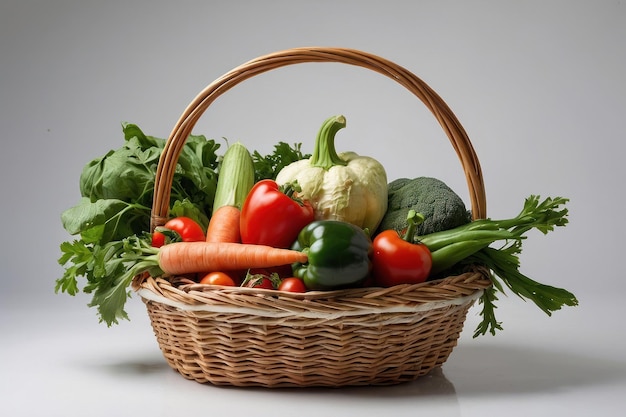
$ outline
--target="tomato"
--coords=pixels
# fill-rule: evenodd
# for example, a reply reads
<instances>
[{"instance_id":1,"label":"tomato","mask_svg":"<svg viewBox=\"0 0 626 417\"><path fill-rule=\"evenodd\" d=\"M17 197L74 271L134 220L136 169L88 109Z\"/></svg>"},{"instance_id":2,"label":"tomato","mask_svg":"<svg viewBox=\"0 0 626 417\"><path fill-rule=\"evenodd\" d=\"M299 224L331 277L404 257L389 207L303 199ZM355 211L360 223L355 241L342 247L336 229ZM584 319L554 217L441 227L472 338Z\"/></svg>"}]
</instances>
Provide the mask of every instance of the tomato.
<instances>
[{"instance_id":1,"label":"tomato","mask_svg":"<svg viewBox=\"0 0 626 417\"><path fill-rule=\"evenodd\" d=\"M228 286L235 286L234 280L227 274L223 272L210 272L203 277L200 281L201 284L217 285Z\"/></svg>"},{"instance_id":2,"label":"tomato","mask_svg":"<svg viewBox=\"0 0 626 417\"><path fill-rule=\"evenodd\" d=\"M158 248L159 248L165 244L166 238L165 234L161 233L162 232L155 231L152 236L152 246Z\"/></svg>"},{"instance_id":3,"label":"tomato","mask_svg":"<svg viewBox=\"0 0 626 417\"><path fill-rule=\"evenodd\" d=\"M160 247L166 243L178 241L190 242L201 241L205 241L205 236L204 231L200 225L191 218L181 216L169 220L161 227L157 227L152 237L152 245L155 247Z\"/></svg>"},{"instance_id":4,"label":"tomato","mask_svg":"<svg viewBox=\"0 0 626 417\"><path fill-rule=\"evenodd\" d=\"M264 270L256 270L255 273L249 271L246 277L241 285L245 287L267 289L276 289L280 281L278 274L273 272L267 272Z\"/></svg>"},{"instance_id":5,"label":"tomato","mask_svg":"<svg viewBox=\"0 0 626 417\"><path fill-rule=\"evenodd\" d=\"M377 235L373 241L372 264L374 279L377 285L388 287L401 284L411 284L423 282L428 278L432 264L432 256L427 246L423 244L410 242L401 238L395 230L386 230Z\"/></svg>"},{"instance_id":6,"label":"tomato","mask_svg":"<svg viewBox=\"0 0 626 417\"><path fill-rule=\"evenodd\" d=\"M278 287L278 291L282 291L300 293L306 292L306 287L303 281L296 277L289 277L283 279Z\"/></svg>"},{"instance_id":7,"label":"tomato","mask_svg":"<svg viewBox=\"0 0 626 417\"><path fill-rule=\"evenodd\" d=\"M270 279L270 278L264 276L258 275L244 283L244 286L252 288L271 289L275 289L274 285Z\"/></svg>"}]
</instances>

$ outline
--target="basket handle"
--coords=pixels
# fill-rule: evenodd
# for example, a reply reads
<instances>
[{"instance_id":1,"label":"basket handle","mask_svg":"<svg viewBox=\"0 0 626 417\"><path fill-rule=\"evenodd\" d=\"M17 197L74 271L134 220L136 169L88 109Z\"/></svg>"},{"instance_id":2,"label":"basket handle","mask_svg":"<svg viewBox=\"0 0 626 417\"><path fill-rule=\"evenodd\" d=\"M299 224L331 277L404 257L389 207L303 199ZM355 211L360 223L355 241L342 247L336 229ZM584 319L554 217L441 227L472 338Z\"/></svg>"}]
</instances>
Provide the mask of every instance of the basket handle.
<instances>
[{"instance_id":1,"label":"basket handle","mask_svg":"<svg viewBox=\"0 0 626 417\"><path fill-rule=\"evenodd\" d=\"M341 63L363 67L384 75L398 82L421 100L437 119L449 139L459 158L465 174L469 190L473 219L486 218L486 197L480 164L469 138L459 121L441 97L422 80L404 68L392 62L372 54L353 49L320 47L306 47L289 49L258 57L235 68L214 81L198 94L185 110L174 127L167 141L159 161L155 181L155 188L151 219L151 230L165 223L168 215L171 189L177 161L187 138L203 113L216 98L243 81L256 75L278 68L295 64L317 62L330 62Z\"/></svg>"}]
</instances>

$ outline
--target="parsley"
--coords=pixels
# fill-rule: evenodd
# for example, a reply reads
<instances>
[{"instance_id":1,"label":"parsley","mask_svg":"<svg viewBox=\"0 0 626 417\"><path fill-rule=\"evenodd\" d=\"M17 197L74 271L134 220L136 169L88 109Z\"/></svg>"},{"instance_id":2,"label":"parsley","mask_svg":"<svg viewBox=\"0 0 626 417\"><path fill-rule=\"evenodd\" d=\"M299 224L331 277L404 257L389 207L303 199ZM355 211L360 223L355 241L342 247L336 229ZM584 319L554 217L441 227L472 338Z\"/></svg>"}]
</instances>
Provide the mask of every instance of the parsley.
<instances>
[{"instance_id":1,"label":"parsley","mask_svg":"<svg viewBox=\"0 0 626 417\"><path fill-rule=\"evenodd\" d=\"M296 143L292 145L282 141L275 145L273 153L263 156L257 151L252 152L252 157L255 169L255 183L263 179L275 179L279 172L285 167L293 162L303 159L307 159L311 157L311 154L303 154L301 150L301 143Z\"/></svg>"}]
</instances>

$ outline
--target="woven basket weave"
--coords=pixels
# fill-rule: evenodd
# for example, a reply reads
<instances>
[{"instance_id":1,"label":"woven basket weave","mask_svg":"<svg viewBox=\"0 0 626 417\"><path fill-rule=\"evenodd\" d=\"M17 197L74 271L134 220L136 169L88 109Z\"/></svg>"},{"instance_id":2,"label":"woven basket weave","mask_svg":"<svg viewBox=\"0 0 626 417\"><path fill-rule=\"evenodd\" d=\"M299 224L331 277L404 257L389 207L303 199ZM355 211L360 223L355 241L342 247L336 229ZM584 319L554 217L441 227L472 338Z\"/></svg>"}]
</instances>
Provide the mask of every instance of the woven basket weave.
<instances>
[{"instance_id":1,"label":"woven basket weave","mask_svg":"<svg viewBox=\"0 0 626 417\"><path fill-rule=\"evenodd\" d=\"M157 340L167 362L186 378L219 385L279 387L289 386L310 387L314 386L387 385L414 380L444 363L457 343L468 310L491 283L488 270L477 266L462 274L420 284L395 286L390 288L365 288L300 294L239 287L220 287L200 285L181 277L136 277L134 287L146 305ZM258 74L288 65L315 62L334 62L363 67L385 75L401 84L421 100L438 120L458 155L466 176L474 218L485 218L486 202L480 165L467 135L455 116L439 96L420 79L405 69L383 58L357 50L337 48L295 48L263 56L240 65L208 85L187 107L169 137L157 168L154 203L152 210L152 228L164 224L167 219L172 181L178 157L197 120L216 98L241 82Z\"/></svg>"}]
</instances>

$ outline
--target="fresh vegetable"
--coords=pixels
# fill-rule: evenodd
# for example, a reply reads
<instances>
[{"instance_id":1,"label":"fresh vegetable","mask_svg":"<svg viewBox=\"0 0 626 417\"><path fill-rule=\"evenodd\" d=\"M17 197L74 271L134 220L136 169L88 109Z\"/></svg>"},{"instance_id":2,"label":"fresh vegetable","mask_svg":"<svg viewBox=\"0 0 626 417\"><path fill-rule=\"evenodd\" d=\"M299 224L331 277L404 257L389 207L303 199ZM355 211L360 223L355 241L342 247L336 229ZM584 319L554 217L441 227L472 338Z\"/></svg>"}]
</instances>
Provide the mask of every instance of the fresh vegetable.
<instances>
[{"instance_id":1,"label":"fresh vegetable","mask_svg":"<svg viewBox=\"0 0 626 417\"><path fill-rule=\"evenodd\" d=\"M200 279L199 283L202 284L214 285L231 286L235 286L235 282L230 275L219 271L210 272L205 275Z\"/></svg>"},{"instance_id":2,"label":"fresh vegetable","mask_svg":"<svg viewBox=\"0 0 626 417\"><path fill-rule=\"evenodd\" d=\"M425 220L417 227L417 235L423 235L453 228L471 222L471 214L466 208L462 199L449 187L441 180L429 177L418 177L411 179L403 178L397 179L388 184L388 208L380 223L379 230L395 230L401 233L406 227L407 214L412 210L423 215Z\"/></svg>"},{"instance_id":3,"label":"fresh vegetable","mask_svg":"<svg viewBox=\"0 0 626 417\"><path fill-rule=\"evenodd\" d=\"M151 237L151 242L153 247L159 248L166 244L171 243L166 235L169 233L165 230L161 232L154 232ZM175 236L171 239L175 239L176 237Z\"/></svg>"},{"instance_id":4,"label":"fresh vegetable","mask_svg":"<svg viewBox=\"0 0 626 417\"><path fill-rule=\"evenodd\" d=\"M185 242L177 242L161 247L158 252L153 252L156 258L137 259L142 262L149 261L156 261L163 272L168 275L175 275L206 271L234 270L248 268L263 268L290 264L296 262L306 262L307 258L306 254L294 250L277 248L264 245L257 245L233 243ZM144 251L143 255L149 254L149 251Z\"/></svg>"},{"instance_id":5,"label":"fresh vegetable","mask_svg":"<svg viewBox=\"0 0 626 417\"><path fill-rule=\"evenodd\" d=\"M241 241L240 225L241 215L241 210L237 207L230 205L223 205L214 211L207 228L206 241L217 243L221 242L240 243Z\"/></svg>"},{"instance_id":6,"label":"fresh vegetable","mask_svg":"<svg viewBox=\"0 0 626 417\"><path fill-rule=\"evenodd\" d=\"M285 167L294 162L304 159L310 158L311 154L304 154L301 150L301 143L296 143L292 145L282 141L277 143L274 148L273 153L263 156L258 151L254 151L252 155L255 171L255 183L265 179L270 179L275 180L278 173Z\"/></svg>"},{"instance_id":7,"label":"fresh vegetable","mask_svg":"<svg viewBox=\"0 0 626 417\"><path fill-rule=\"evenodd\" d=\"M268 289L273 290L277 288L280 282L280 279L277 273L265 271L258 271L254 272L249 270L241 285L243 287L255 288L264 289Z\"/></svg>"},{"instance_id":8,"label":"fresh vegetable","mask_svg":"<svg viewBox=\"0 0 626 417\"><path fill-rule=\"evenodd\" d=\"M241 233L241 241L244 243L259 244L282 248L288 248L293 244L302 228L314 220L314 210L308 201L299 198L300 187L297 182L285 184L279 187L275 180L265 179L255 184L249 193L242 207L240 227Z\"/></svg>"},{"instance_id":9,"label":"fresh vegetable","mask_svg":"<svg viewBox=\"0 0 626 417\"><path fill-rule=\"evenodd\" d=\"M479 325L474 336L484 334L488 331L493 334L502 327L493 314L495 310L494 301L498 299L495 294L496 290L503 291L503 286L498 279L515 294L534 303L548 315L565 305L572 306L578 305L578 301L574 295L567 290L538 283L522 274L519 270L520 263L518 256L521 252L522 244L528 231L535 229L545 234L560 226L565 226L568 222L568 209L563 206L570 200L560 197L540 199L540 196L532 195L525 200L523 208L516 217L504 220L482 219L451 229L418 237L419 240L431 250L433 263L431 275L447 273L450 268L460 268L468 264L482 264L491 270L494 287L485 293L481 299L483 320ZM491 248L492 243L502 241L501 248Z\"/></svg>"},{"instance_id":10,"label":"fresh vegetable","mask_svg":"<svg viewBox=\"0 0 626 417\"><path fill-rule=\"evenodd\" d=\"M403 284L413 284L426 281L430 273L432 262L432 256L427 246L414 240L415 232L419 223L424 220L423 216L411 209L405 222L409 224L403 237L395 230L387 230L380 233L373 240L372 264L375 283L380 286L387 287Z\"/></svg>"},{"instance_id":11,"label":"fresh vegetable","mask_svg":"<svg viewBox=\"0 0 626 417\"><path fill-rule=\"evenodd\" d=\"M214 210L226 205L241 208L247 195L254 184L254 166L252 158L247 148L238 142L229 146L224 155L222 160L219 165L217 187L213 207Z\"/></svg>"},{"instance_id":12,"label":"fresh vegetable","mask_svg":"<svg viewBox=\"0 0 626 417\"><path fill-rule=\"evenodd\" d=\"M302 293L306 292L306 287L302 279L295 277L289 277L282 279L278 287L278 290L287 292Z\"/></svg>"},{"instance_id":13,"label":"fresh vegetable","mask_svg":"<svg viewBox=\"0 0 626 417\"><path fill-rule=\"evenodd\" d=\"M192 219L184 216L180 216L167 221L164 226L156 228L152 236L152 245L156 247L160 247L167 243L171 243L177 241L191 242L204 241L205 237L202 227Z\"/></svg>"},{"instance_id":14,"label":"fresh vegetable","mask_svg":"<svg viewBox=\"0 0 626 417\"><path fill-rule=\"evenodd\" d=\"M347 124L344 116L334 116L324 122L317 136L314 151L311 158L298 161L287 166L278 173L276 180L280 185L297 181L302 189L302 198L311 202L317 220L331 219L345 221L374 232L379 224L387 208L387 176L384 167L375 159L365 156L360 156L353 152L337 153L335 147L335 134Z\"/></svg>"},{"instance_id":15,"label":"fresh vegetable","mask_svg":"<svg viewBox=\"0 0 626 417\"><path fill-rule=\"evenodd\" d=\"M319 220L311 223L302 229L292 247L293 250L304 253L308 256L308 260L304 262L296 262L293 266L294 276L303 279L308 290L324 290L355 286L365 280L369 273L371 268L370 256L372 251L372 243L369 236L360 228L350 223L336 220Z\"/></svg>"},{"instance_id":16,"label":"fresh vegetable","mask_svg":"<svg viewBox=\"0 0 626 417\"><path fill-rule=\"evenodd\" d=\"M100 245L148 230L157 162L166 140L145 135L135 124L124 124L123 129L125 144L117 150L112 150L102 157L93 160L85 166L80 176L80 185L81 199L77 205L63 212L61 217L64 228L72 235L80 235L84 243ZM205 228L208 221L206 213L211 212L216 186L217 149L219 145L203 136L190 135L179 158L172 185L170 214L174 217L181 216L191 217Z\"/></svg>"}]
</instances>

